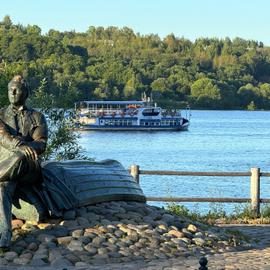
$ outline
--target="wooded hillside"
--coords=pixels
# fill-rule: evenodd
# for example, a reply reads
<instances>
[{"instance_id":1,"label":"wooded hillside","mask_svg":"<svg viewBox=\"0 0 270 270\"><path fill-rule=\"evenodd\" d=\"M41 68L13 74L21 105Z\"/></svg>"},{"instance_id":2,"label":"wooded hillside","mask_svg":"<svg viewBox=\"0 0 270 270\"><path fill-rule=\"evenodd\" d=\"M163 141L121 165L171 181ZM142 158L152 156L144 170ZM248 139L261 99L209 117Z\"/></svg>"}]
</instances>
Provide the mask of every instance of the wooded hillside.
<instances>
[{"instance_id":1,"label":"wooded hillside","mask_svg":"<svg viewBox=\"0 0 270 270\"><path fill-rule=\"evenodd\" d=\"M0 23L0 107L7 103L7 83L14 74L21 73L26 76L34 93L35 102L44 97L52 106L61 107L73 107L74 102L80 100L119 100L140 99L142 93L151 94L155 101L160 101L168 105L183 105L188 102L193 108L219 108L224 109L247 108L270 109L270 48L260 42L238 38L233 39L201 38L194 42L170 34L163 39L153 34L147 35L135 34L131 28L104 27L91 27L84 33L70 32L60 32L52 29L46 34L42 34L40 28L35 25L14 25L8 15Z\"/></svg>"}]
</instances>

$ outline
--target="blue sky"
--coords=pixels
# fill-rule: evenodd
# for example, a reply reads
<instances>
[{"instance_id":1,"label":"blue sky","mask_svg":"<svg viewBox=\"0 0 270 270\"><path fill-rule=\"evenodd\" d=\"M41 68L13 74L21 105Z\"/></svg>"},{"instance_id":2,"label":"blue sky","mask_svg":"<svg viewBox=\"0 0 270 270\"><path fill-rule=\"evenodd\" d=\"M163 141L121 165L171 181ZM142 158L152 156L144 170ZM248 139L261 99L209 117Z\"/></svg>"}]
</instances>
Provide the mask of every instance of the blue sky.
<instances>
[{"instance_id":1,"label":"blue sky","mask_svg":"<svg viewBox=\"0 0 270 270\"><path fill-rule=\"evenodd\" d=\"M87 30L89 26L116 26L120 27L127 26L133 29L136 33L147 34L153 33L165 38L167 34L173 33L179 37L184 37L193 41L197 38L202 37L216 37L221 38L228 37L233 38L237 36L247 39L251 39L261 41L270 46L270 1L266 0L42 0L1 0L0 20L6 15L10 15L13 22L25 25L30 24L35 24L41 27L44 34L50 29L56 29L62 31L74 30L78 32L83 32Z\"/></svg>"}]
</instances>

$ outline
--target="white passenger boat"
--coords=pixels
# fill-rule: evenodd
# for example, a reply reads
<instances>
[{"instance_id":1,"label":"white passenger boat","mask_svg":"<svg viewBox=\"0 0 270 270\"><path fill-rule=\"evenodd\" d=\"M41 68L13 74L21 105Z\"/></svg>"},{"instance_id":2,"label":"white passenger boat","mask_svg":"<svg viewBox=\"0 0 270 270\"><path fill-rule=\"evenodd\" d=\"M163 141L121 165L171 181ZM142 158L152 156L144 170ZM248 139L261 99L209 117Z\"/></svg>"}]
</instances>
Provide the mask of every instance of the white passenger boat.
<instances>
[{"instance_id":1,"label":"white passenger boat","mask_svg":"<svg viewBox=\"0 0 270 270\"><path fill-rule=\"evenodd\" d=\"M172 130L180 131L187 130L190 123L190 113L189 109L186 109L186 116L183 117L180 110L166 110L159 107L155 104L153 105L149 98L142 101L83 101L75 104L76 119L75 122L76 128L80 130L91 130L124 131L149 131Z\"/></svg>"}]
</instances>

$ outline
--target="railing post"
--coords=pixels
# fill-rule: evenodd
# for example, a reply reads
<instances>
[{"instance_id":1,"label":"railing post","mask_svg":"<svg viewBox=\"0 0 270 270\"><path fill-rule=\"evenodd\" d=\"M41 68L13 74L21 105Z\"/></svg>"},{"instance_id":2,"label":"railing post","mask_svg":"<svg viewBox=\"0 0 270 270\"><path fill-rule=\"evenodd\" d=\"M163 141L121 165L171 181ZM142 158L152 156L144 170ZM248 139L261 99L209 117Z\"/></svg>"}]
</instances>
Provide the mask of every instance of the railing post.
<instances>
[{"instance_id":1,"label":"railing post","mask_svg":"<svg viewBox=\"0 0 270 270\"><path fill-rule=\"evenodd\" d=\"M251 175L250 190L251 204L251 208L255 216L259 216L260 214L260 168L251 168Z\"/></svg>"},{"instance_id":2,"label":"railing post","mask_svg":"<svg viewBox=\"0 0 270 270\"><path fill-rule=\"evenodd\" d=\"M131 165L130 172L131 175L138 184L139 182L139 166L137 165Z\"/></svg>"}]
</instances>

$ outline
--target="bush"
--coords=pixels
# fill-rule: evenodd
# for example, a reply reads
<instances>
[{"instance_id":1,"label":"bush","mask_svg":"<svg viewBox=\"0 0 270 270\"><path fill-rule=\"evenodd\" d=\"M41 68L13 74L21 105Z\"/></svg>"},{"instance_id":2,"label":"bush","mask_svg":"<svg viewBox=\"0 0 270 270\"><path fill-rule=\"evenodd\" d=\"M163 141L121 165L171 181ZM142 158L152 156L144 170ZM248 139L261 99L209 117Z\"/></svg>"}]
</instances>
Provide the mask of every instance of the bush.
<instances>
[{"instance_id":1,"label":"bush","mask_svg":"<svg viewBox=\"0 0 270 270\"><path fill-rule=\"evenodd\" d=\"M44 112L47 117L48 128L49 130L48 142L46 150L42 157L43 160L58 160L58 161L62 160L83 159L90 159L82 154L83 148L78 144L79 134L73 130L74 124L71 118L65 117L66 111L61 109L51 109Z\"/></svg>"},{"instance_id":2,"label":"bush","mask_svg":"<svg viewBox=\"0 0 270 270\"><path fill-rule=\"evenodd\" d=\"M40 82L40 86L34 91L34 95L29 98L28 103L32 107L38 108L46 117L48 126L49 133L47 147L45 153L41 157L43 161L48 160L58 160L85 159L89 160L90 159L82 154L83 148L78 144L79 134L73 129L74 125L72 117L66 117L67 111L63 109L57 109L53 108L55 98L52 94L48 95L46 91L45 91L47 83L45 79Z\"/></svg>"}]
</instances>

